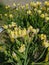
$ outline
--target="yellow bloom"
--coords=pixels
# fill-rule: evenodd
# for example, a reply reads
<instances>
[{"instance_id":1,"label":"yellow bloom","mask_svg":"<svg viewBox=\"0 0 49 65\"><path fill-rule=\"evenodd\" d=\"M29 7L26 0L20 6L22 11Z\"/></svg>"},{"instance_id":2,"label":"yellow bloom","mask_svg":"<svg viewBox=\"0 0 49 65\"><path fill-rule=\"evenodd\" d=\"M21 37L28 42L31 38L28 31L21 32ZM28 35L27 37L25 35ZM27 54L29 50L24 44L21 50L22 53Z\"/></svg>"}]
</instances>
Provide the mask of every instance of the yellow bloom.
<instances>
[{"instance_id":1,"label":"yellow bloom","mask_svg":"<svg viewBox=\"0 0 49 65\"><path fill-rule=\"evenodd\" d=\"M8 8L10 8L10 5L8 5Z\"/></svg>"},{"instance_id":2,"label":"yellow bloom","mask_svg":"<svg viewBox=\"0 0 49 65\"><path fill-rule=\"evenodd\" d=\"M11 25L12 27L17 26L15 22L12 22Z\"/></svg>"},{"instance_id":3,"label":"yellow bloom","mask_svg":"<svg viewBox=\"0 0 49 65\"><path fill-rule=\"evenodd\" d=\"M28 9L27 14L31 15L32 13L30 9L29 11Z\"/></svg>"},{"instance_id":4,"label":"yellow bloom","mask_svg":"<svg viewBox=\"0 0 49 65\"><path fill-rule=\"evenodd\" d=\"M46 40L46 35L45 34L41 34L40 38L42 39L40 40Z\"/></svg>"},{"instance_id":5,"label":"yellow bloom","mask_svg":"<svg viewBox=\"0 0 49 65\"><path fill-rule=\"evenodd\" d=\"M44 18L46 19L47 22L49 19L49 17Z\"/></svg>"},{"instance_id":6,"label":"yellow bloom","mask_svg":"<svg viewBox=\"0 0 49 65\"><path fill-rule=\"evenodd\" d=\"M26 7L23 5L20 7L23 9Z\"/></svg>"},{"instance_id":7,"label":"yellow bloom","mask_svg":"<svg viewBox=\"0 0 49 65\"><path fill-rule=\"evenodd\" d=\"M28 5L30 4L26 4L26 7L30 6Z\"/></svg>"},{"instance_id":8,"label":"yellow bloom","mask_svg":"<svg viewBox=\"0 0 49 65\"><path fill-rule=\"evenodd\" d=\"M38 27L36 30L36 33L40 32L39 31Z\"/></svg>"},{"instance_id":9,"label":"yellow bloom","mask_svg":"<svg viewBox=\"0 0 49 65\"><path fill-rule=\"evenodd\" d=\"M20 6L20 3L16 4L19 6Z\"/></svg>"},{"instance_id":10,"label":"yellow bloom","mask_svg":"<svg viewBox=\"0 0 49 65\"><path fill-rule=\"evenodd\" d=\"M25 51L25 45L23 43L19 49L19 53L20 51L21 53Z\"/></svg>"},{"instance_id":11,"label":"yellow bloom","mask_svg":"<svg viewBox=\"0 0 49 65\"><path fill-rule=\"evenodd\" d=\"M19 29L16 27L13 29L16 31Z\"/></svg>"},{"instance_id":12,"label":"yellow bloom","mask_svg":"<svg viewBox=\"0 0 49 65\"><path fill-rule=\"evenodd\" d=\"M11 31L11 29L7 29L7 32L10 33Z\"/></svg>"},{"instance_id":13,"label":"yellow bloom","mask_svg":"<svg viewBox=\"0 0 49 65\"><path fill-rule=\"evenodd\" d=\"M13 15L11 14L8 16L11 18L13 18Z\"/></svg>"},{"instance_id":14,"label":"yellow bloom","mask_svg":"<svg viewBox=\"0 0 49 65\"><path fill-rule=\"evenodd\" d=\"M34 8L35 13L37 10L37 8Z\"/></svg>"},{"instance_id":15,"label":"yellow bloom","mask_svg":"<svg viewBox=\"0 0 49 65\"><path fill-rule=\"evenodd\" d=\"M8 6L4 7L7 9L8 9Z\"/></svg>"},{"instance_id":16,"label":"yellow bloom","mask_svg":"<svg viewBox=\"0 0 49 65\"><path fill-rule=\"evenodd\" d=\"M30 6L35 7L36 7L36 3L35 2L31 2L30 5Z\"/></svg>"},{"instance_id":17,"label":"yellow bloom","mask_svg":"<svg viewBox=\"0 0 49 65\"><path fill-rule=\"evenodd\" d=\"M11 26L13 25L9 24L9 28L13 27Z\"/></svg>"},{"instance_id":18,"label":"yellow bloom","mask_svg":"<svg viewBox=\"0 0 49 65\"><path fill-rule=\"evenodd\" d=\"M41 10L37 10L38 14L41 14L43 12Z\"/></svg>"},{"instance_id":19,"label":"yellow bloom","mask_svg":"<svg viewBox=\"0 0 49 65\"><path fill-rule=\"evenodd\" d=\"M45 0L44 5L49 6L49 1L46 1Z\"/></svg>"},{"instance_id":20,"label":"yellow bloom","mask_svg":"<svg viewBox=\"0 0 49 65\"><path fill-rule=\"evenodd\" d=\"M16 6L15 2L14 4L13 2L13 6Z\"/></svg>"},{"instance_id":21,"label":"yellow bloom","mask_svg":"<svg viewBox=\"0 0 49 65\"><path fill-rule=\"evenodd\" d=\"M34 27L30 26L29 25L28 30L27 32L30 33L28 32L33 32L33 28Z\"/></svg>"},{"instance_id":22,"label":"yellow bloom","mask_svg":"<svg viewBox=\"0 0 49 65\"><path fill-rule=\"evenodd\" d=\"M34 27L30 26L29 25L28 30L33 30L33 28Z\"/></svg>"},{"instance_id":23,"label":"yellow bloom","mask_svg":"<svg viewBox=\"0 0 49 65\"><path fill-rule=\"evenodd\" d=\"M48 41L44 41L42 45L46 48L49 47L49 42Z\"/></svg>"},{"instance_id":24,"label":"yellow bloom","mask_svg":"<svg viewBox=\"0 0 49 65\"><path fill-rule=\"evenodd\" d=\"M11 41L14 42L15 36L14 31L11 31L9 34Z\"/></svg>"},{"instance_id":25,"label":"yellow bloom","mask_svg":"<svg viewBox=\"0 0 49 65\"><path fill-rule=\"evenodd\" d=\"M15 36L14 31L11 31L10 34L10 38L15 38Z\"/></svg>"},{"instance_id":26,"label":"yellow bloom","mask_svg":"<svg viewBox=\"0 0 49 65\"><path fill-rule=\"evenodd\" d=\"M22 37L26 35L27 33L26 29L24 28L22 31L22 35L21 33Z\"/></svg>"},{"instance_id":27,"label":"yellow bloom","mask_svg":"<svg viewBox=\"0 0 49 65\"><path fill-rule=\"evenodd\" d=\"M29 8L29 4L26 4L25 7L27 10Z\"/></svg>"},{"instance_id":28,"label":"yellow bloom","mask_svg":"<svg viewBox=\"0 0 49 65\"><path fill-rule=\"evenodd\" d=\"M48 2L46 1L44 3L46 6Z\"/></svg>"},{"instance_id":29,"label":"yellow bloom","mask_svg":"<svg viewBox=\"0 0 49 65\"><path fill-rule=\"evenodd\" d=\"M8 25L4 25L3 27L4 29L8 29Z\"/></svg>"},{"instance_id":30,"label":"yellow bloom","mask_svg":"<svg viewBox=\"0 0 49 65\"><path fill-rule=\"evenodd\" d=\"M36 3L39 7L41 4L41 2L37 1Z\"/></svg>"},{"instance_id":31,"label":"yellow bloom","mask_svg":"<svg viewBox=\"0 0 49 65\"><path fill-rule=\"evenodd\" d=\"M18 8L15 9L18 11Z\"/></svg>"},{"instance_id":32,"label":"yellow bloom","mask_svg":"<svg viewBox=\"0 0 49 65\"><path fill-rule=\"evenodd\" d=\"M4 7L7 9L10 8L10 5L8 5Z\"/></svg>"},{"instance_id":33,"label":"yellow bloom","mask_svg":"<svg viewBox=\"0 0 49 65\"><path fill-rule=\"evenodd\" d=\"M31 1L30 6L33 6L33 2L32 3Z\"/></svg>"},{"instance_id":34,"label":"yellow bloom","mask_svg":"<svg viewBox=\"0 0 49 65\"><path fill-rule=\"evenodd\" d=\"M15 31L14 34L15 34L15 38L17 38L19 36L17 31Z\"/></svg>"},{"instance_id":35,"label":"yellow bloom","mask_svg":"<svg viewBox=\"0 0 49 65\"><path fill-rule=\"evenodd\" d=\"M45 18L45 15L43 14L40 15L41 18Z\"/></svg>"},{"instance_id":36,"label":"yellow bloom","mask_svg":"<svg viewBox=\"0 0 49 65\"><path fill-rule=\"evenodd\" d=\"M19 36L21 37L22 33L22 30L20 28L18 31Z\"/></svg>"},{"instance_id":37,"label":"yellow bloom","mask_svg":"<svg viewBox=\"0 0 49 65\"><path fill-rule=\"evenodd\" d=\"M9 28L16 27L17 26L15 22L11 22L13 23L9 24Z\"/></svg>"},{"instance_id":38,"label":"yellow bloom","mask_svg":"<svg viewBox=\"0 0 49 65\"><path fill-rule=\"evenodd\" d=\"M31 26L29 27L28 28L28 32L32 32L36 34L37 33L39 32L39 29L35 29Z\"/></svg>"},{"instance_id":39,"label":"yellow bloom","mask_svg":"<svg viewBox=\"0 0 49 65\"><path fill-rule=\"evenodd\" d=\"M35 29L33 29L33 33L36 34L37 32L37 30Z\"/></svg>"},{"instance_id":40,"label":"yellow bloom","mask_svg":"<svg viewBox=\"0 0 49 65\"><path fill-rule=\"evenodd\" d=\"M49 2L48 1L47 6L49 6Z\"/></svg>"},{"instance_id":41,"label":"yellow bloom","mask_svg":"<svg viewBox=\"0 0 49 65\"><path fill-rule=\"evenodd\" d=\"M6 16L7 16L7 14L3 14Z\"/></svg>"}]
</instances>

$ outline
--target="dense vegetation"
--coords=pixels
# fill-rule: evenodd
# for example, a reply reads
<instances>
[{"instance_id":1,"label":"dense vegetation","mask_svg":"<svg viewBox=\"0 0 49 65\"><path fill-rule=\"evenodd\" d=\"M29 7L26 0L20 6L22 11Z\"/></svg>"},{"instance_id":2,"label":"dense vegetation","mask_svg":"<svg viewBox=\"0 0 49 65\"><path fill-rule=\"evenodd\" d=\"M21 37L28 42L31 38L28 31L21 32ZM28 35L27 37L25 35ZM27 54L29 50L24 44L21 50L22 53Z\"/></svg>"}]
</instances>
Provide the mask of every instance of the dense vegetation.
<instances>
[{"instance_id":1,"label":"dense vegetation","mask_svg":"<svg viewBox=\"0 0 49 65\"><path fill-rule=\"evenodd\" d=\"M49 65L49 1L45 1L44 3L40 2L30 2L29 4L23 5L13 3L13 8L10 7L10 5L4 6L0 5L1 9L0 7L0 21L1 19L4 23L5 21L4 25L2 25L3 30L4 28L4 36L5 34L4 39L6 40L2 43L0 43L0 64L3 65L37 65L35 64L40 65Z\"/></svg>"}]
</instances>

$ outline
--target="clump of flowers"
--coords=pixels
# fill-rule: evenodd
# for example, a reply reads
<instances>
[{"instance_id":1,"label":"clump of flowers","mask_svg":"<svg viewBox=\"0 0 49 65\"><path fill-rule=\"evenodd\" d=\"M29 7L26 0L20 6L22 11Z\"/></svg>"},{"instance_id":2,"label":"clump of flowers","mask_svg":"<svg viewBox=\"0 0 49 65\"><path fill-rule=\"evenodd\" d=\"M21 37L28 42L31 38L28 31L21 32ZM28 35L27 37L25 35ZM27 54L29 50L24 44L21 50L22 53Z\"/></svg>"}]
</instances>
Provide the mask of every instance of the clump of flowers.
<instances>
[{"instance_id":1,"label":"clump of flowers","mask_svg":"<svg viewBox=\"0 0 49 65\"><path fill-rule=\"evenodd\" d=\"M16 23L12 22L12 23L8 25L4 25L3 28L8 31L6 32L8 33L11 40L12 42L12 40L15 41L13 40L20 37L24 38L24 37L29 35L31 32L33 35L38 33L39 31L39 29L35 29L31 26L30 25L27 29L25 28L21 28L20 26L18 27Z\"/></svg>"}]
</instances>

